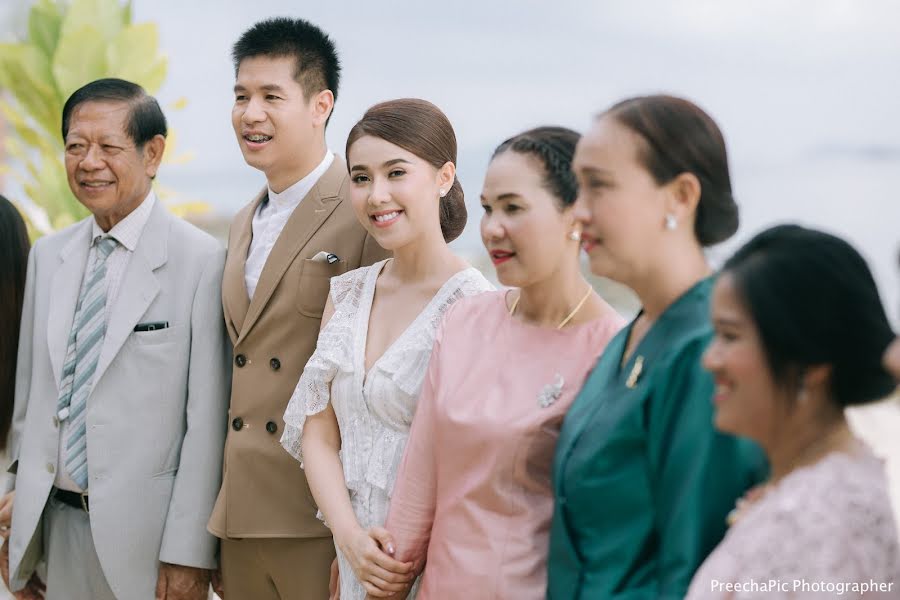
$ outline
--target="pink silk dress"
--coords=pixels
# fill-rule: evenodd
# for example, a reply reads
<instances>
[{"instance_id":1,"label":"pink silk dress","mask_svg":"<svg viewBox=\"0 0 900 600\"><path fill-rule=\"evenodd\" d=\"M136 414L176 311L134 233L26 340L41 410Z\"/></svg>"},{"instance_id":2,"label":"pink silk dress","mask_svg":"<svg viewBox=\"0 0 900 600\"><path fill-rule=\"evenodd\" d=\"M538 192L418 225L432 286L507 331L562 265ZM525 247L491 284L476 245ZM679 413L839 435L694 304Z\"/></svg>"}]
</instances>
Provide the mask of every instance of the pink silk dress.
<instances>
[{"instance_id":1,"label":"pink silk dress","mask_svg":"<svg viewBox=\"0 0 900 600\"><path fill-rule=\"evenodd\" d=\"M553 506L551 470L556 442L566 411L609 340L626 324L617 314L561 330L530 325L508 315L504 292L490 292L458 301L448 311L437 336L390 505L386 527L395 538L397 559L425 563L418 600L457 598L535 600L545 598L549 529Z\"/></svg>"}]
</instances>

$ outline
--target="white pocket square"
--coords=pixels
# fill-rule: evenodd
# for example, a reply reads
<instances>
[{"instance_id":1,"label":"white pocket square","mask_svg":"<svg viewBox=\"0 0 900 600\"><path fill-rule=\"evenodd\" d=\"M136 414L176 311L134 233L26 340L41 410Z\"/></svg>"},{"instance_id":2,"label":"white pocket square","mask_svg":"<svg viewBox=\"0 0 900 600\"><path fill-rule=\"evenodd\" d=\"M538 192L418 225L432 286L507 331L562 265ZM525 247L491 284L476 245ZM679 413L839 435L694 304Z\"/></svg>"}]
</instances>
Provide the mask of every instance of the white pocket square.
<instances>
[{"instance_id":1,"label":"white pocket square","mask_svg":"<svg viewBox=\"0 0 900 600\"><path fill-rule=\"evenodd\" d=\"M309 260L317 262L325 262L331 264L339 261L340 259L336 254L325 251L320 251Z\"/></svg>"}]
</instances>

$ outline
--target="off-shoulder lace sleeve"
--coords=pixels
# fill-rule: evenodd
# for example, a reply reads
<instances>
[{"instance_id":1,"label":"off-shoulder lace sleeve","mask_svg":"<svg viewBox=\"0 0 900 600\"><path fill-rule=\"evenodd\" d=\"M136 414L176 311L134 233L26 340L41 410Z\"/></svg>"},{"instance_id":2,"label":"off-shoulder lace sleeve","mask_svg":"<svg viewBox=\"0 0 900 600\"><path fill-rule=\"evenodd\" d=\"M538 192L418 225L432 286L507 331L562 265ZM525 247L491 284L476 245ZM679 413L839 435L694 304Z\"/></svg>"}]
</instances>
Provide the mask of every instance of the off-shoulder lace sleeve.
<instances>
[{"instance_id":1,"label":"off-shoulder lace sleeve","mask_svg":"<svg viewBox=\"0 0 900 600\"><path fill-rule=\"evenodd\" d=\"M324 410L330 401L330 389L331 383L340 369L349 369L351 362L352 332L352 319L358 307L366 272L370 267L352 271L332 279L330 293L335 312L319 335L316 348L306 365L287 406L284 416L285 428L280 442L286 451L302 463L301 437L306 418Z\"/></svg>"}]
</instances>

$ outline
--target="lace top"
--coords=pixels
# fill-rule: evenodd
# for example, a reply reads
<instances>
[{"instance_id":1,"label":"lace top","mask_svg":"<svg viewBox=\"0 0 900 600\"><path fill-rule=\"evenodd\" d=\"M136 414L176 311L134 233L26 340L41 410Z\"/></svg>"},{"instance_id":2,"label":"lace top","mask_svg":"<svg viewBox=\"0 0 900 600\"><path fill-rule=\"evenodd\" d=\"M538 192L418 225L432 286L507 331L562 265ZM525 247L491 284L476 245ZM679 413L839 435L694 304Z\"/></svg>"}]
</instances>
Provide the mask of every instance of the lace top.
<instances>
[{"instance_id":1,"label":"lace top","mask_svg":"<svg viewBox=\"0 0 900 600\"><path fill-rule=\"evenodd\" d=\"M319 336L316 349L307 364L291 398L284 416L285 428L281 441L286 450L302 463L301 442L302 431L307 416L321 412L331 400L340 427L341 443L340 455L348 489L352 494L372 485L389 497L403 452L419 393L430 357L436 329L446 309L458 299L494 288L477 269L471 267L458 272L447 281L410 325L371 367L369 373L365 373L365 352L368 324L378 276L387 260L332 278L330 292L335 312ZM380 525L386 516L386 506L380 518L370 514ZM365 515L357 515L364 526Z\"/></svg>"},{"instance_id":2,"label":"lace top","mask_svg":"<svg viewBox=\"0 0 900 600\"><path fill-rule=\"evenodd\" d=\"M882 462L866 448L855 454L834 452L813 465L795 470L756 503L748 508L696 573L688 593L688 600L709 599L771 599L900 597L900 552ZM859 584L879 585L864 591ZM729 591L724 588L725 583L738 584Z\"/></svg>"}]
</instances>

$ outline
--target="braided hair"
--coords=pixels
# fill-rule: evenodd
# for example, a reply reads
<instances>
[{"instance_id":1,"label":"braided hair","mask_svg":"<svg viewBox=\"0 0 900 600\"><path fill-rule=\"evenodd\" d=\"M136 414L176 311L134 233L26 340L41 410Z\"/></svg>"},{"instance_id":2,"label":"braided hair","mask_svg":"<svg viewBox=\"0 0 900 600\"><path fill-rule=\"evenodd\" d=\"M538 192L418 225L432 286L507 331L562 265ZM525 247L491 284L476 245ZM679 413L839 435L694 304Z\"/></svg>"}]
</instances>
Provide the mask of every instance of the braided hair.
<instances>
[{"instance_id":1,"label":"braided hair","mask_svg":"<svg viewBox=\"0 0 900 600\"><path fill-rule=\"evenodd\" d=\"M564 209L574 204L577 196L577 182L571 167L576 145L581 135L571 129L555 126L544 126L529 130L507 139L498 146L492 155L492 159L507 151L533 156L540 161L544 169L543 183L546 189L558 199L560 208Z\"/></svg>"}]
</instances>

